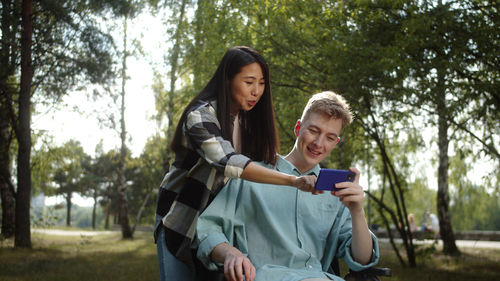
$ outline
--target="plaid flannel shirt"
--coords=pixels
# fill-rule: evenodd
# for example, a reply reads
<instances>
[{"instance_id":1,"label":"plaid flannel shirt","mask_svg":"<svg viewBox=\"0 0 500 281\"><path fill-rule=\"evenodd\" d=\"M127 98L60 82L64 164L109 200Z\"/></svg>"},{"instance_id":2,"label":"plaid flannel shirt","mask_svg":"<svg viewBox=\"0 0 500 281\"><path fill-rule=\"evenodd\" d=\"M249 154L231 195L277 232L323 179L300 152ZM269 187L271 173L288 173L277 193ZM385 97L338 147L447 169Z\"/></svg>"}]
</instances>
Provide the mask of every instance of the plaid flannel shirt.
<instances>
[{"instance_id":1,"label":"plaid flannel shirt","mask_svg":"<svg viewBox=\"0 0 500 281\"><path fill-rule=\"evenodd\" d=\"M230 141L223 139L219 122L216 116L216 101L208 102L202 101L191 109L186 118L183 128L182 145L183 149L177 152L169 172L165 176L161 184L156 211L155 236L156 241L158 231L163 225L165 229L165 236L166 244L170 252L180 260L193 267L191 250L195 237L196 223L200 214L223 186L225 177L234 178L239 178L245 167L251 160L244 155L236 154Z\"/></svg>"}]
</instances>

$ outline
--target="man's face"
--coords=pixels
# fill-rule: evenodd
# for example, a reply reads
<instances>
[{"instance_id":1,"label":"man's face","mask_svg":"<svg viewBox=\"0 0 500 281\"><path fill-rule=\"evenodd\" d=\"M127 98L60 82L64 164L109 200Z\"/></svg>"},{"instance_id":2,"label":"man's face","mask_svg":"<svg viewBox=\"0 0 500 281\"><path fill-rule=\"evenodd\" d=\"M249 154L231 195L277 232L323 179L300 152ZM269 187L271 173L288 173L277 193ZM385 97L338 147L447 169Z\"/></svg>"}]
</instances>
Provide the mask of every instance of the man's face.
<instances>
[{"instance_id":1,"label":"man's face","mask_svg":"<svg viewBox=\"0 0 500 281\"><path fill-rule=\"evenodd\" d=\"M297 136L296 144L295 145L298 152L298 162L295 166L303 172L309 170L329 155L338 142L342 127L342 119L334 119L324 113L311 112L306 120L299 121L295 129L295 133ZM303 166L298 168L297 164Z\"/></svg>"}]
</instances>

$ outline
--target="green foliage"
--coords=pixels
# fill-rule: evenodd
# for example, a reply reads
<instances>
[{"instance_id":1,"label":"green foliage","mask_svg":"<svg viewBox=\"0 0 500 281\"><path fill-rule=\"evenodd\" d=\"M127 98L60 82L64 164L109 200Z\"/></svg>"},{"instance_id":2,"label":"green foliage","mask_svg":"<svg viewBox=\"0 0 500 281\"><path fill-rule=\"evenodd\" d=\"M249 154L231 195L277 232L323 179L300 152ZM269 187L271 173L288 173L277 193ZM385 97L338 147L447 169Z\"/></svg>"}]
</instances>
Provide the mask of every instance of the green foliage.
<instances>
[{"instance_id":1,"label":"green foliage","mask_svg":"<svg viewBox=\"0 0 500 281\"><path fill-rule=\"evenodd\" d=\"M74 206L76 207L72 215L73 219L73 225L76 227L87 228L92 227L92 209L89 207L78 207ZM103 211L103 208L99 207L97 207L96 227L103 229L104 227L104 223L105 215Z\"/></svg>"},{"instance_id":2,"label":"green foliage","mask_svg":"<svg viewBox=\"0 0 500 281\"><path fill-rule=\"evenodd\" d=\"M48 206L41 208L35 208L32 212L32 228L45 228L62 227L66 225L66 207L64 203L56 206ZM72 216L72 226L80 228L88 228L92 227L92 207L83 207L73 204L71 212ZM97 225L100 229L104 229L104 213L102 208L97 208Z\"/></svg>"},{"instance_id":3,"label":"green foliage","mask_svg":"<svg viewBox=\"0 0 500 281\"><path fill-rule=\"evenodd\" d=\"M422 225L425 220L425 212L436 213L436 190L429 187L428 179L422 178L417 180L409 186L410 187L405 195L406 202L408 202L407 208L409 213L414 213L416 220L416 226Z\"/></svg>"},{"instance_id":4,"label":"green foliage","mask_svg":"<svg viewBox=\"0 0 500 281\"><path fill-rule=\"evenodd\" d=\"M59 147L44 148L35 154L35 158L43 162L38 165L38 160L34 162L38 168L34 170L34 177L46 188L42 191L48 195L61 194L68 196L69 192L79 194L83 197L89 197L94 198L97 210L97 215L95 223L97 227L105 227L106 216L119 214L117 191L119 163L119 151L113 150L106 152L102 151L102 147L98 146L95 157L91 157L85 154L77 142L71 141ZM164 139L158 136L150 139L143 154L137 158L132 158L127 150L126 165L127 193L129 200L129 209L131 213L136 214L145 198L149 197L149 204L147 204L139 223L150 224L154 221L155 204L157 187L165 172L162 163L167 161L166 150L157 148L164 144ZM52 224L61 225L66 217L65 204L60 204L56 210L37 210L34 219L34 224L40 226ZM92 227L92 208L84 208L72 205L71 210L71 217L72 225L79 227ZM136 219L133 214L132 219Z\"/></svg>"},{"instance_id":5,"label":"green foliage","mask_svg":"<svg viewBox=\"0 0 500 281\"><path fill-rule=\"evenodd\" d=\"M452 199L454 203L451 207L452 220L454 228L457 230L467 230L471 229L480 230L498 230L500 225L500 217L498 214L500 211L500 204L499 197L487 192L484 187L469 185L460 186L456 192L452 193L451 199Z\"/></svg>"},{"instance_id":6,"label":"green foliage","mask_svg":"<svg viewBox=\"0 0 500 281\"><path fill-rule=\"evenodd\" d=\"M498 191L494 191L488 190L487 186L478 185L473 183L468 177L464 177L471 168L469 162L464 160L464 154L460 153L451 159L450 183L455 187L454 192L451 193L451 206L450 211L452 218L453 225L456 230L468 230L472 229L479 230L498 230L500 225L500 200L498 195Z\"/></svg>"},{"instance_id":7,"label":"green foliage","mask_svg":"<svg viewBox=\"0 0 500 281\"><path fill-rule=\"evenodd\" d=\"M118 174L119 165L118 167L119 156L117 151L112 150L105 153L102 149L102 145L98 145L96 149L96 156L93 158L86 158L83 165L84 173L82 180L86 188L81 196L94 198L95 202L94 204L102 206L110 206L116 196L116 187L118 183ZM113 204L112 210L116 209L116 204Z\"/></svg>"},{"instance_id":8,"label":"green foliage","mask_svg":"<svg viewBox=\"0 0 500 281\"><path fill-rule=\"evenodd\" d=\"M33 80L34 92L41 95L36 96L37 102L47 101L47 97L56 100L66 94L76 86L85 88L85 83L98 84L104 84L110 81L113 76L112 66L113 60L113 41L110 35L101 30L98 16L103 16L108 10L103 7L109 5L109 1L101 1L100 7L96 7L96 3L87 3L80 1L43 1L35 3L34 12L34 29L33 62L34 75Z\"/></svg>"},{"instance_id":9,"label":"green foliage","mask_svg":"<svg viewBox=\"0 0 500 281\"><path fill-rule=\"evenodd\" d=\"M177 126L177 120L179 120L184 108L194 96L196 92L190 85L170 93L166 88L164 79L157 73L153 79L153 83L152 87L155 97L155 101L156 113L154 117L159 124L160 128L166 132L166 142L160 146L164 150L168 150L169 138L171 139L176 126ZM175 105L172 109L170 106Z\"/></svg>"},{"instance_id":10,"label":"green foliage","mask_svg":"<svg viewBox=\"0 0 500 281\"><path fill-rule=\"evenodd\" d=\"M73 192L77 192L83 189L82 183L83 173L82 163L86 155L85 154L79 142L77 141L70 140L62 146L58 148L56 153L57 159L51 163L53 170L52 180L57 187L55 187L56 194L63 194L67 196Z\"/></svg>"},{"instance_id":11,"label":"green foliage","mask_svg":"<svg viewBox=\"0 0 500 281\"><path fill-rule=\"evenodd\" d=\"M99 205L107 210L107 215L115 215L119 212L117 188L118 184L119 162L119 151L115 150L110 150L107 153L98 148L96 158L91 161L87 167L87 170L85 179L89 185L87 196L92 196L96 202L95 204L99 203ZM126 163L129 161L129 151L127 151ZM100 225L97 222L96 225Z\"/></svg>"},{"instance_id":12,"label":"green foliage","mask_svg":"<svg viewBox=\"0 0 500 281\"><path fill-rule=\"evenodd\" d=\"M31 161L31 166L32 188L35 195L41 192L47 195L54 195L54 190L50 183L52 180L52 175L54 174L53 167L52 163L58 158L57 152L52 149L53 145L51 137L41 133L39 134L32 134L33 142L35 145L32 150Z\"/></svg>"},{"instance_id":13,"label":"green foliage","mask_svg":"<svg viewBox=\"0 0 500 281\"><path fill-rule=\"evenodd\" d=\"M145 206L142 216L137 223L148 225L153 224L155 215L158 190L161 180L166 172L164 169L164 163L168 161L167 151L165 148L165 139L157 135L149 138L144 150L140 157L133 160L133 171L130 175L129 179L131 182L129 192L128 194L130 201L129 207L132 214L137 214L141 205L146 198L148 198L148 202Z\"/></svg>"},{"instance_id":14,"label":"green foliage","mask_svg":"<svg viewBox=\"0 0 500 281\"><path fill-rule=\"evenodd\" d=\"M57 210L53 207L45 207L47 208L37 209L36 208L31 210L31 216L30 220L31 224L31 227L36 228L50 228L56 226L61 219L64 220L65 214L58 214Z\"/></svg>"},{"instance_id":15,"label":"green foliage","mask_svg":"<svg viewBox=\"0 0 500 281\"><path fill-rule=\"evenodd\" d=\"M494 135L498 135L498 124L491 123L491 117L498 120L499 115L498 104L498 92L499 74L497 70L499 63L497 55L499 51L497 26L498 28L499 16L493 16L497 8L488 1L480 1L440 2L424 1L423 5L418 2L411 3L403 28L406 41L401 41L403 48L402 52L408 56L408 65L412 68L407 87L413 92L410 100L415 100L421 109L435 115L440 114L445 115L449 125L462 133L456 135L458 141L465 133L474 137L474 142L479 142L482 151L494 159L500 157ZM439 106L438 101L442 97L444 105ZM429 119L433 123L437 120Z\"/></svg>"}]
</instances>

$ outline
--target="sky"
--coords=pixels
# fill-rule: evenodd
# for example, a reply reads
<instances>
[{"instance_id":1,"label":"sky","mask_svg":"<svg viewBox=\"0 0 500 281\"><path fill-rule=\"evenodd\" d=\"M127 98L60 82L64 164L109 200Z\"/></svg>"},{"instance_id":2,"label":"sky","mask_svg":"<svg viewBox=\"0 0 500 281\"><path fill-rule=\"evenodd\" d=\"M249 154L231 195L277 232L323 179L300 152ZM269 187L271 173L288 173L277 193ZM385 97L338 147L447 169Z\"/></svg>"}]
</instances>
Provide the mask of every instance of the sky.
<instances>
[{"instance_id":1,"label":"sky","mask_svg":"<svg viewBox=\"0 0 500 281\"><path fill-rule=\"evenodd\" d=\"M132 57L127 61L129 79L126 85L125 112L126 128L128 132L128 146L134 156L139 156L148 138L159 130L157 123L150 118L155 112L154 95L151 87L153 79L153 69L162 68L166 48L161 47L165 40L164 29L160 16L154 17L148 14L143 14L128 24L129 29L132 37L139 39L145 55L136 59ZM37 113L32 116L32 127L34 131L42 130L54 137L55 145L61 145L71 139L78 140L87 154L94 155L96 145L102 141L104 152L120 146L120 137L118 132L109 128L103 128L99 126L98 115L95 111L104 111L112 107L117 108L120 104L109 104L109 100L100 100L94 101L88 98L88 94L84 92L73 92L63 98L62 105L55 108L36 107ZM93 204L93 199L86 199L76 196L73 203L83 206L89 206ZM61 196L46 198L46 205L56 204L65 201ZM115 90L120 91L120 84ZM73 109L78 106L78 111Z\"/></svg>"}]
</instances>

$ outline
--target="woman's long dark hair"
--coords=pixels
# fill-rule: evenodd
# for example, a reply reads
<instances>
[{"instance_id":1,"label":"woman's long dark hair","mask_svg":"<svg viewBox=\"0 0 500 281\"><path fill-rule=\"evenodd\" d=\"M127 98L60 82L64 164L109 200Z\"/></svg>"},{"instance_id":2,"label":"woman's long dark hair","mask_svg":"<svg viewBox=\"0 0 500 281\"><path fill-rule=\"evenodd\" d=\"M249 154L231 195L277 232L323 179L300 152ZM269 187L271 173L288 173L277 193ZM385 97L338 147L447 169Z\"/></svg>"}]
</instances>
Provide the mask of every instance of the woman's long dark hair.
<instances>
[{"instance_id":1,"label":"woman's long dark hair","mask_svg":"<svg viewBox=\"0 0 500 281\"><path fill-rule=\"evenodd\" d=\"M177 125L176 130L171 145L171 149L175 152L181 150L182 130L186 117L188 111L200 101L207 101L216 100L217 104L217 118L221 126L222 134L223 138L232 142L230 110L231 102L230 82L241 70L245 66L257 62L261 67L265 82L265 87L263 95L253 109L247 112L240 111L242 147L242 153L254 161L263 161L267 163L275 164L276 160L276 156L279 151L279 141L275 126L273 106L270 85L269 67L263 57L255 50L249 47L243 46L231 47L226 53L225 53L215 73L208 83L201 91L198 95L193 98L184 111Z\"/></svg>"}]
</instances>

